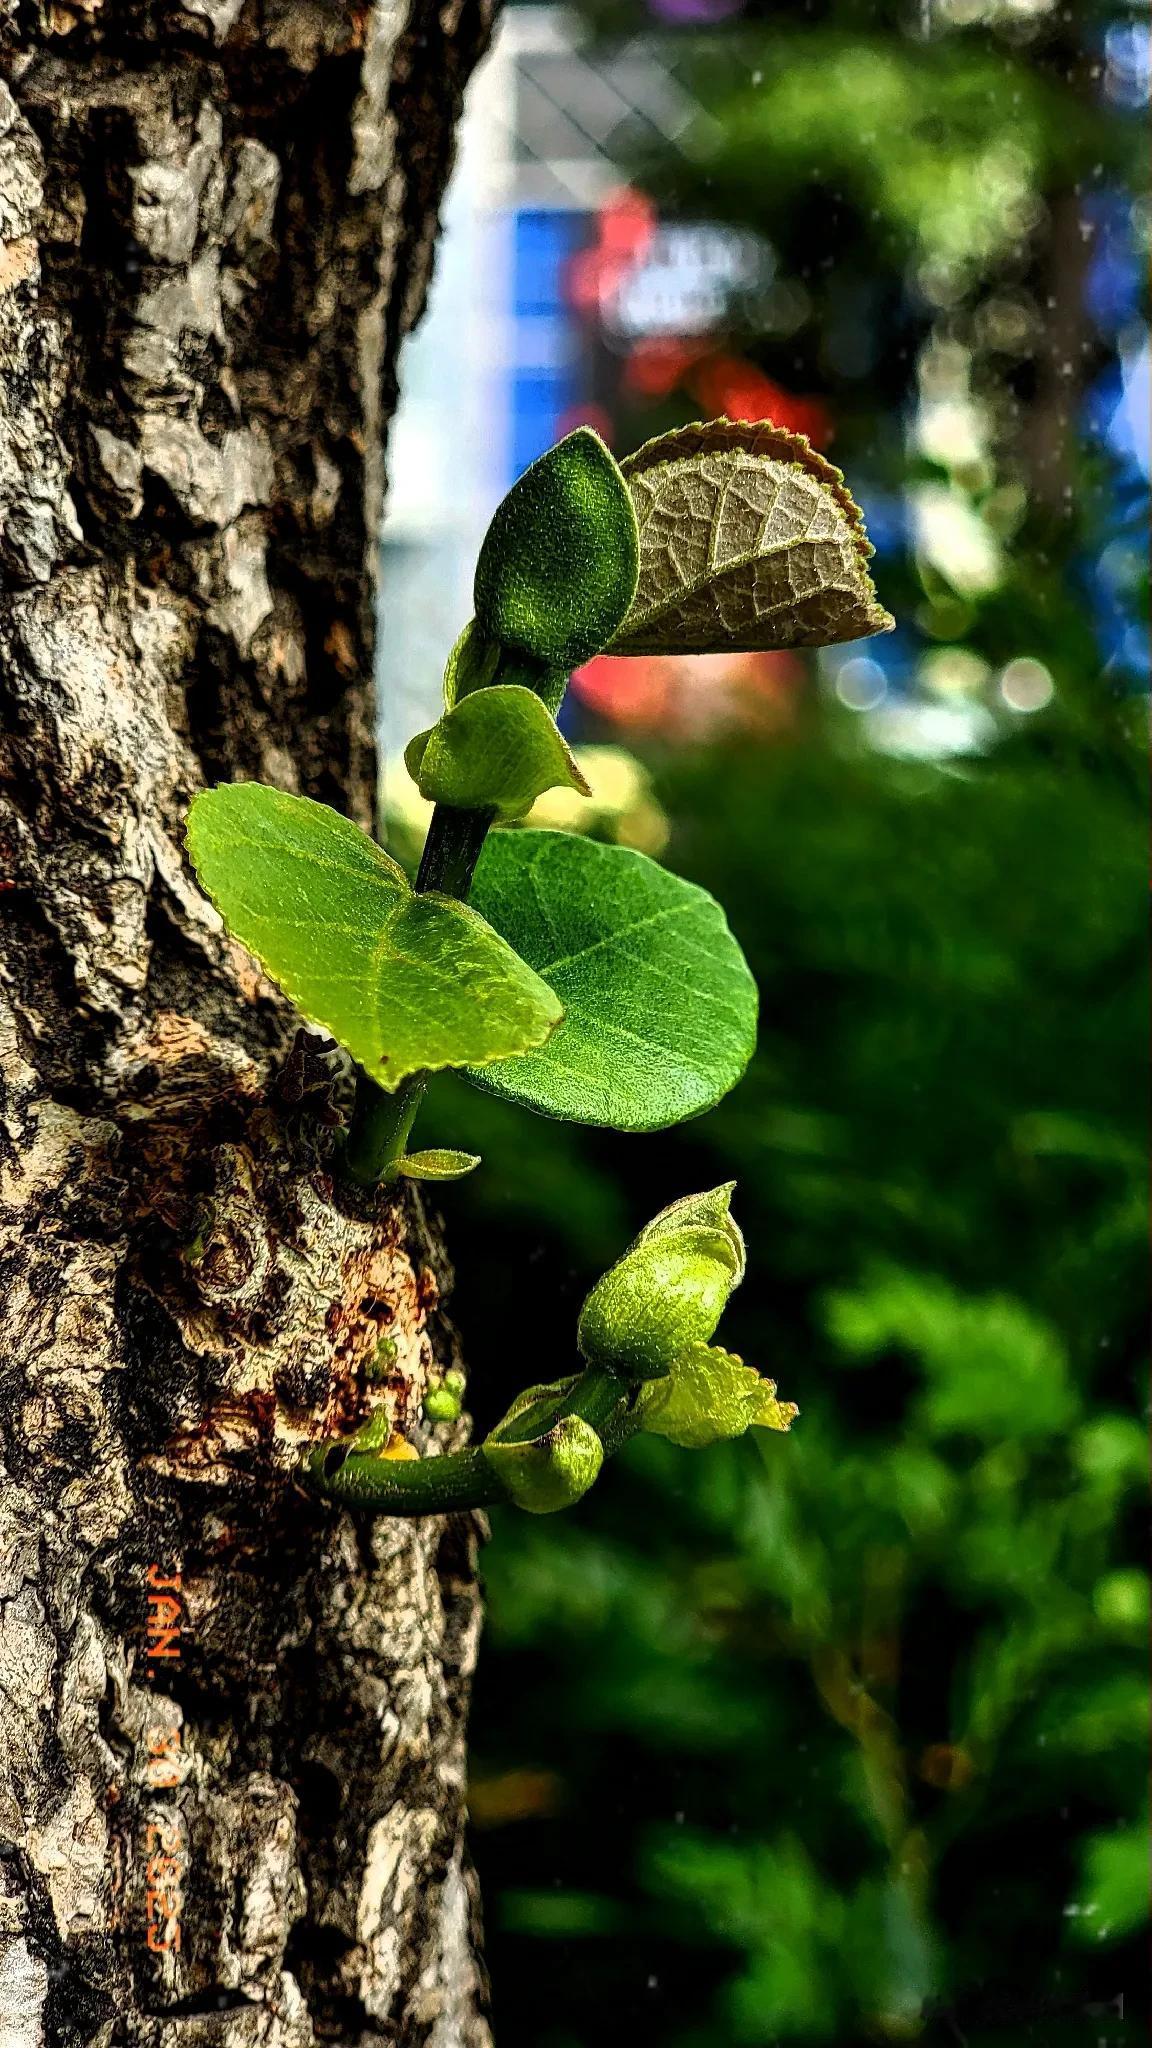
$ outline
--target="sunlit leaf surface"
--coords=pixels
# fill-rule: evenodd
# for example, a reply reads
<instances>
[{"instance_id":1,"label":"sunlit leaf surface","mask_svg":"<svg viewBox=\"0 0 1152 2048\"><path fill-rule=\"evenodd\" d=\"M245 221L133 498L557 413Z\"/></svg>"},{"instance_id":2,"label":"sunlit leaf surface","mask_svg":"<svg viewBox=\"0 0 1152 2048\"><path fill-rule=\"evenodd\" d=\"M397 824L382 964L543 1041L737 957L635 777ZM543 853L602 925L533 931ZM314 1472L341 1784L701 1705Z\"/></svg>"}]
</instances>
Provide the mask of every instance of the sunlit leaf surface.
<instances>
[{"instance_id":1,"label":"sunlit leaf surface","mask_svg":"<svg viewBox=\"0 0 1152 2048\"><path fill-rule=\"evenodd\" d=\"M638 852L548 831L517 830L490 837L479 864L471 898L483 915L550 984L565 1009L564 1023L546 1046L471 1076L488 1089L556 1117L632 1130L658 1129L709 1108L736 1083L754 1047L757 1006L756 986L720 907L705 891L674 876Z\"/></svg>"},{"instance_id":2,"label":"sunlit leaf surface","mask_svg":"<svg viewBox=\"0 0 1152 2048\"><path fill-rule=\"evenodd\" d=\"M329 1032L388 1091L413 1071L499 1060L541 1044L559 1021L562 1006L552 992L473 909L435 894L416 895L400 867L355 825L323 804L246 782L200 793L188 814L188 846L201 881L229 927L307 1017Z\"/></svg>"}]
</instances>

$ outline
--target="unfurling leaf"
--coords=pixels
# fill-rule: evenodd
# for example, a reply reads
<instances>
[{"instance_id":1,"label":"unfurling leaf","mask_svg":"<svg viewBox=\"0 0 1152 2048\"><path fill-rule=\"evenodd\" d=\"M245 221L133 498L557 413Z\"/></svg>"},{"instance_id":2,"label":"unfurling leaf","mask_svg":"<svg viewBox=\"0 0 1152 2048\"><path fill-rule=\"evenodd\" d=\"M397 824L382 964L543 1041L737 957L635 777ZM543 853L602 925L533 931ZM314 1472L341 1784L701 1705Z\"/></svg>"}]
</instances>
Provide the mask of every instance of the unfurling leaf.
<instances>
[{"instance_id":1,"label":"unfurling leaf","mask_svg":"<svg viewBox=\"0 0 1152 2048\"><path fill-rule=\"evenodd\" d=\"M473 619L463 630L453 645L445 669L443 685L445 706L450 711L468 695L493 683L500 665L501 651L499 644L484 638Z\"/></svg>"},{"instance_id":2,"label":"unfurling leaf","mask_svg":"<svg viewBox=\"0 0 1152 2048\"><path fill-rule=\"evenodd\" d=\"M396 1163L395 1172L401 1177L417 1181L449 1181L461 1178L474 1170L481 1163L480 1156L452 1149L428 1149L406 1155Z\"/></svg>"},{"instance_id":3,"label":"unfurling leaf","mask_svg":"<svg viewBox=\"0 0 1152 2048\"><path fill-rule=\"evenodd\" d=\"M678 1357L692 1346L706 1347L733 1289L744 1275L744 1249L741 1234L728 1213L732 1182L706 1194L687 1198L671 1206L642 1230L619 1261L603 1276L585 1300L578 1325L578 1345L587 1361L634 1379L658 1378L672 1370Z\"/></svg>"},{"instance_id":4,"label":"unfurling leaf","mask_svg":"<svg viewBox=\"0 0 1152 2048\"><path fill-rule=\"evenodd\" d=\"M526 1512L542 1514L558 1511L572 1504L593 1485L603 1462L603 1444L591 1425L578 1416L568 1415L558 1420L540 1436L528 1441L502 1441L490 1435L481 1447L482 1454L510 1499Z\"/></svg>"},{"instance_id":5,"label":"unfurling leaf","mask_svg":"<svg viewBox=\"0 0 1152 2048\"><path fill-rule=\"evenodd\" d=\"M638 515L640 566L635 599L609 650L612 654L697 653L819 646L858 639L891 629L894 620L878 603L867 565L872 552L861 517L840 472L809 446L806 438L767 424L721 420L691 425L651 440L621 465Z\"/></svg>"},{"instance_id":6,"label":"unfurling leaf","mask_svg":"<svg viewBox=\"0 0 1152 2048\"><path fill-rule=\"evenodd\" d=\"M590 794L588 785L544 703L529 688L500 684L481 688L461 699L433 728L415 736L405 751L406 767L424 797L458 809L491 810L505 819L524 815L543 791L559 786Z\"/></svg>"},{"instance_id":7,"label":"unfurling leaf","mask_svg":"<svg viewBox=\"0 0 1152 2048\"><path fill-rule=\"evenodd\" d=\"M499 1422L492 1428L486 1441L490 1443L518 1443L532 1440L542 1434L556 1418L556 1411L576 1383L576 1374L554 1383L536 1384L521 1390Z\"/></svg>"},{"instance_id":8,"label":"unfurling leaf","mask_svg":"<svg viewBox=\"0 0 1152 2048\"><path fill-rule=\"evenodd\" d=\"M603 648L625 616L637 583L637 533L632 501L617 464L600 438L588 428L577 429L531 465L497 508L480 551L475 580L476 620L481 633L547 666L567 672Z\"/></svg>"},{"instance_id":9,"label":"unfurling leaf","mask_svg":"<svg viewBox=\"0 0 1152 2048\"><path fill-rule=\"evenodd\" d=\"M685 1448L703 1448L715 1442L741 1435L750 1427L765 1427L786 1432L798 1411L793 1403L780 1403L774 1382L760 1376L735 1355L699 1342L687 1348L672 1363L668 1375L643 1390L640 1428Z\"/></svg>"},{"instance_id":10,"label":"unfurling leaf","mask_svg":"<svg viewBox=\"0 0 1152 2048\"><path fill-rule=\"evenodd\" d=\"M522 829L491 836L478 864L471 900L485 918L554 989L564 1009L564 1022L546 1046L469 1075L479 1086L554 1117L636 1131L663 1128L713 1106L739 1079L755 1045L756 986L720 908L706 892L665 871L641 853L550 831Z\"/></svg>"},{"instance_id":11,"label":"unfurling leaf","mask_svg":"<svg viewBox=\"0 0 1152 2048\"><path fill-rule=\"evenodd\" d=\"M320 803L246 782L202 792L190 807L187 845L201 881L232 932L309 1019L331 1033L384 1089L393 1090L410 1072L498 1060L541 1044L558 1023L563 1009L551 990L471 908L437 894L415 894L401 868L355 825Z\"/></svg>"},{"instance_id":12,"label":"unfurling leaf","mask_svg":"<svg viewBox=\"0 0 1152 2048\"><path fill-rule=\"evenodd\" d=\"M681 1197L657 1214L637 1235L632 1249L662 1239L676 1237L687 1231L702 1229L718 1231L727 1238L734 1266L736 1285L743 1279L746 1268L746 1255L743 1235L730 1212L731 1198L737 1184L731 1180L710 1190Z\"/></svg>"},{"instance_id":13,"label":"unfurling leaf","mask_svg":"<svg viewBox=\"0 0 1152 2048\"><path fill-rule=\"evenodd\" d=\"M516 686L529 690L542 701L549 714L555 716L564 694L568 678L568 668L537 660L513 648L485 638L474 619L466 626L454 645L445 668L443 688L446 711L450 712L469 695L498 684Z\"/></svg>"}]
</instances>

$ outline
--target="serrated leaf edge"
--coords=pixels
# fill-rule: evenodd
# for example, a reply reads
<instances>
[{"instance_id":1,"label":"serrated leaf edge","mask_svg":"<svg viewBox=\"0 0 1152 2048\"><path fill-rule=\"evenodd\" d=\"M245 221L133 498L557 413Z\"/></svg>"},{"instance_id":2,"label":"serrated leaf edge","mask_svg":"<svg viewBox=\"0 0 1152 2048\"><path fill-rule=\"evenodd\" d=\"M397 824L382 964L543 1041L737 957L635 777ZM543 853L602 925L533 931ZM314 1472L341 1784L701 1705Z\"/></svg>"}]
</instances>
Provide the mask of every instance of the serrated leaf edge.
<instances>
[{"instance_id":1,"label":"serrated leaf edge","mask_svg":"<svg viewBox=\"0 0 1152 2048\"><path fill-rule=\"evenodd\" d=\"M651 438L632 454L622 459L619 465L626 479L701 453L736 451L785 462L810 474L829 487L845 517L862 561L866 564L876 552L865 531L863 515L847 485L843 472L812 447L806 436L778 426L771 421L745 422L719 418L710 421L696 422Z\"/></svg>"}]
</instances>

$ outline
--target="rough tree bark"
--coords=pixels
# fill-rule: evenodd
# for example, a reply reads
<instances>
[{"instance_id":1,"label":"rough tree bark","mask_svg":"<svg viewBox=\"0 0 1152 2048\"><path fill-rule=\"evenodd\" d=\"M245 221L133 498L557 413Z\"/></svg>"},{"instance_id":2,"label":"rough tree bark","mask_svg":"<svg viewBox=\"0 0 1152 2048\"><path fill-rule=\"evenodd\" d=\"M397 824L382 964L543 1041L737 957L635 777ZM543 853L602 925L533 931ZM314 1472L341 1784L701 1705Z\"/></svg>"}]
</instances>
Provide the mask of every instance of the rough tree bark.
<instances>
[{"instance_id":1,"label":"rough tree bark","mask_svg":"<svg viewBox=\"0 0 1152 2048\"><path fill-rule=\"evenodd\" d=\"M462 1832L463 1728L478 1619L472 1522L358 1524L302 1492L294 1477L300 1446L385 1398L414 1418L425 1379L453 1358L442 1250L415 1197L356 1202L330 1174L332 1103L342 1079L223 932L184 864L182 814L200 782L253 775L371 815L372 570L396 345L422 303L462 86L488 32L483 0L0 0L0 1243L0 2043L293 2048L320 2041L478 2048L488 2040Z\"/></svg>"}]
</instances>

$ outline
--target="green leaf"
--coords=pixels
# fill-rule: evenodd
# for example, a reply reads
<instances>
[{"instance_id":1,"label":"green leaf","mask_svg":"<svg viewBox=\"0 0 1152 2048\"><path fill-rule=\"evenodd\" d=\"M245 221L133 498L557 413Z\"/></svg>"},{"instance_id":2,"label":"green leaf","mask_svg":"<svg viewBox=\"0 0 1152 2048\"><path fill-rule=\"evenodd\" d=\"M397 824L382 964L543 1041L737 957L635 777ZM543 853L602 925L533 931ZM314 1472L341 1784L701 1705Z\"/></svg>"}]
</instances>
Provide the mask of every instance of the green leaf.
<instances>
[{"instance_id":1,"label":"green leaf","mask_svg":"<svg viewBox=\"0 0 1152 2048\"><path fill-rule=\"evenodd\" d=\"M555 1412L576 1383L576 1374L556 1382L533 1385L524 1389L515 1397L506 1413L492 1429L486 1439L488 1443L514 1443L530 1441L540 1436L555 1420Z\"/></svg>"},{"instance_id":2,"label":"green leaf","mask_svg":"<svg viewBox=\"0 0 1152 2048\"><path fill-rule=\"evenodd\" d=\"M498 643L484 639L474 620L467 624L454 644L445 667L443 686L445 707L450 711L469 694L494 682L500 665L501 651Z\"/></svg>"},{"instance_id":3,"label":"green leaf","mask_svg":"<svg viewBox=\"0 0 1152 2048\"><path fill-rule=\"evenodd\" d=\"M499 684L513 685L530 690L541 699L549 713L555 716L565 691L568 678L567 667L539 661L513 648L485 638L474 619L466 626L454 645L446 665L443 685L445 708L450 712L469 694Z\"/></svg>"},{"instance_id":4,"label":"green leaf","mask_svg":"<svg viewBox=\"0 0 1152 2048\"><path fill-rule=\"evenodd\" d=\"M757 1003L755 983L719 906L703 890L672 875L638 852L554 832L519 829L490 836L479 862L471 899L481 913L553 987L565 1010L564 1022L546 1046L469 1077L493 1092L555 1117L637 1131L662 1128L710 1108L737 1082L754 1048Z\"/></svg>"},{"instance_id":5,"label":"green leaf","mask_svg":"<svg viewBox=\"0 0 1152 2048\"><path fill-rule=\"evenodd\" d=\"M456 808L490 810L505 818L523 816L543 791L562 785L591 795L588 784L540 697L527 688L503 684L480 688L460 700L435 726L413 738L405 752L405 764L424 798Z\"/></svg>"},{"instance_id":6,"label":"green leaf","mask_svg":"<svg viewBox=\"0 0 1152 2048\"><path fill-rule=\"evenodd\" d=\"M709 1190L684 1196L670 1204L641 1229L634 1241L633 1249L662 1239L677 1238L687 1231L706 1230L718 1232L726 1239L735 1275L732 1285L740 1284L746 1270L746 1252L742 1233L730 1212L731 1198L737 1183L729 1181Z\"/></svg>"},{"instance_id":7,"label":"green leaf","mask_svg":"<svg viewBox=\"0 0 1152 2048\"><path fill-rule=\"evenodd\" d=\"M480 632L550 667L570 671L604 647L625 616L637 583L637 533L632 501L617 464L600 438L589 428L579 428L532 464L497 508L481 549L475 578L475 611Z\"/></svg>"},{"instance_id":8,"label":"green leaf","mask_svg":"<svg viewBox=\"0 0 1152 2048\"><path fill-rule=\"evenodd\" d=\"M650 441L621 465L635 506L640 536L639 576L634 601L610 649L614 654L697 653L818 646L847 641L890 630L894 622L878 603L867 565L873 551L842 474L811 448L805 438L764 423L718 420L685 427Z\"/></svg>"},{"instance_id":9,"label":"green leaf","mask_svg":"<svg viewBox=\"0 0 1152 2048\"><path fill-rule=\"evenodd\" d=\"M1063 1909L1073 1923L1071 1933L1080 1941L1097 1943L1121 1938L1145 1926L1149 1914L1148 1835L1146 1817L1129 1827L1087 1837L1082 1853L1083 1868L1078 1894L1073 1906Z\"/></svg>"},{"instance_id":10,"label":"green leaf","mask_svg":"<svg viewBox=\"0 0 1152 2048\"><path fill-rule=\"evenodd\" d=\"M764 1427L787 1432L797 1411L794 1404L779 1402L774 1381L763 1379L735 1354L699 1342L687 1348L672 1364L667 1376L646 1386L642 1395L641 1428L685 1448L703 1448L715 1442L740 1436L750 1427Z\"/></svg>"},{"instance_id":11,"label":"green leaf","mask_svg":"<svg viewBox=\"0 0 1152 2048\"><path fill-rule=\"evenodd\" d=\"M332 1034L383 1088L391 1091L411 1072L498 1060L543 1043L563 1013L556 996L473 909L433 893L416 895L400 867L355 825L324 805L249 782L203 791L192 804L187 827L188 848L202 883L232 932L308 1018Z\"/></svg>"},{"instance_id":12,"label":"green leaf","mask_svg":"<svg viewBox=\"0 0 1152 2048\"><path fill-rule=\"evenodd\" d=\"M401 1177L417 1181L449 1181L464 1177L481 1164L480 1156L452 1149L429 1149L407 1155L397 1162L395 1172Z\"/></svg>"}]
</instances>

